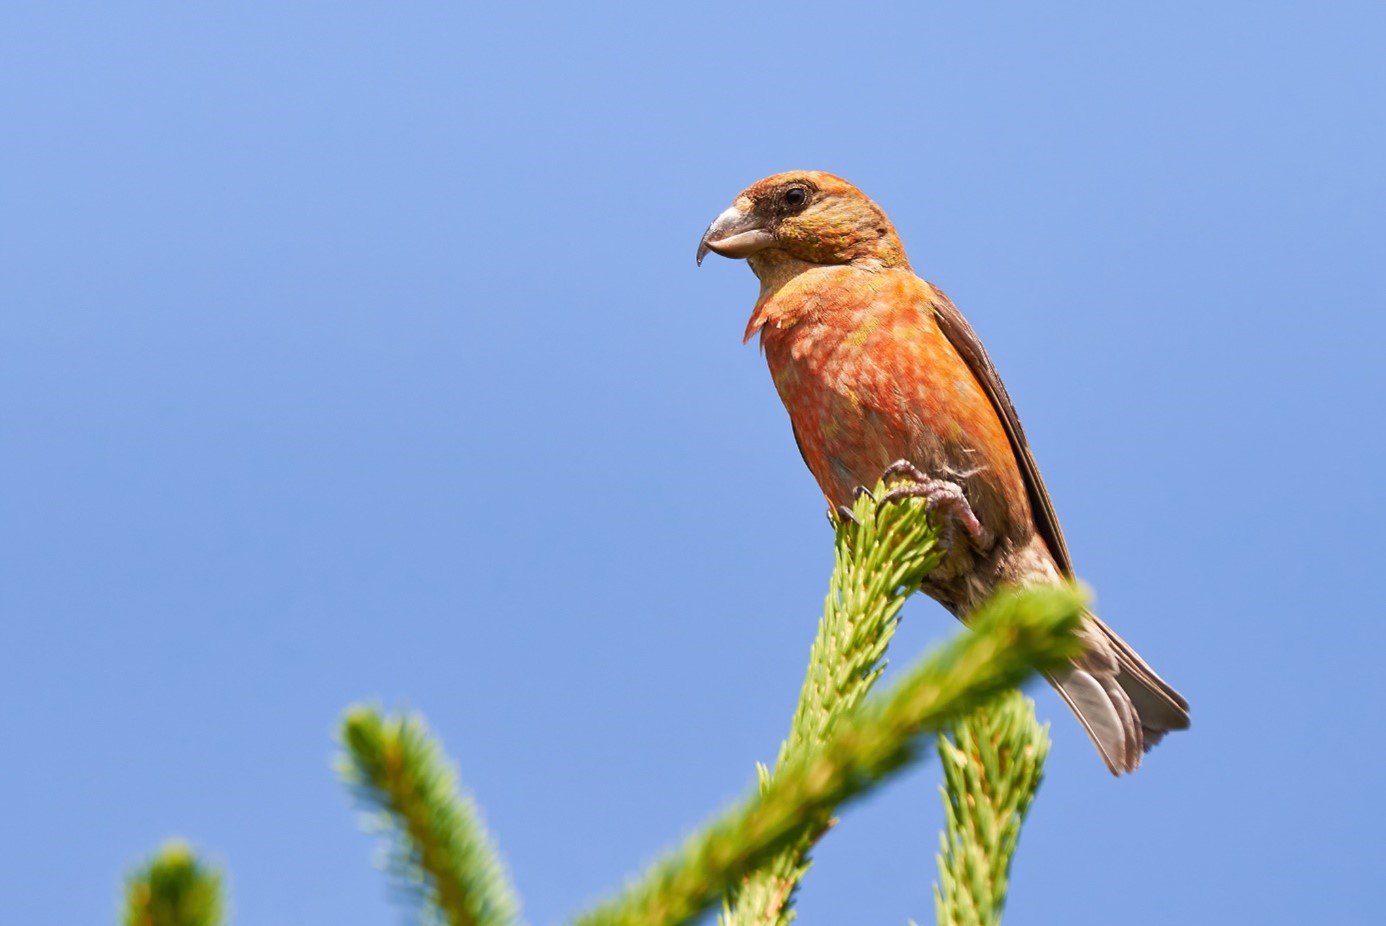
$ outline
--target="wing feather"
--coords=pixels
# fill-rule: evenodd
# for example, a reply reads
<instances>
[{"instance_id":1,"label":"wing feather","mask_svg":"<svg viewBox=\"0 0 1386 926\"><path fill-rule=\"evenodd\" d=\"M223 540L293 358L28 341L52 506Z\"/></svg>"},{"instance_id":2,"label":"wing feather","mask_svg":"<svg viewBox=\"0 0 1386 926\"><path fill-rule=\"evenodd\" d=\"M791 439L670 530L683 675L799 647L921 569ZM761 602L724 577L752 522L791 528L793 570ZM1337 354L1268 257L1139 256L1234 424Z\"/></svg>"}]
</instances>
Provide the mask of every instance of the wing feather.
<instances>
[{"instance_id":1,"label":"wing feather","mask_svg":"<svg viewBox=\"0 0 1386 926\"><path fill-rule=\"evenodd\" d=\"M1003 425L1020 468L1037 529L1064 575L1071 577L1073 573L1070 555L1052 503L1012 402L1001 379L980 340L967 321L946 295L934 288L933 310L940 329L966 363L987 394Z\"/></svg>"}]
</instances>

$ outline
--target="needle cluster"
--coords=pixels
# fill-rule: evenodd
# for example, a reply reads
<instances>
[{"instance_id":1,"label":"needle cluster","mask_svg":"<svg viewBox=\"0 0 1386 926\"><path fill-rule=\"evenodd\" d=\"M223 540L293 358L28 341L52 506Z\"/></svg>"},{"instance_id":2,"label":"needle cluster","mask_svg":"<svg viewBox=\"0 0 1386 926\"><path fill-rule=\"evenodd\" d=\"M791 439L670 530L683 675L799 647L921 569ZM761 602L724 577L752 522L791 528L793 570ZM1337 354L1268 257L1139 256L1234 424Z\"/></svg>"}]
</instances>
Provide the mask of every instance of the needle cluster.
<instances>
[{"instance_id":1,"label":"needle cluster","mask_svg":"<svg viewBox=\"0 0 1386 926\"><path fill-rule=\"evenodd\" d=\"M1024 815L1038 785L1048 741L1016 687L1038 672L1060 668L1075 654L1085 595L1071 587L1035 587L1001 592L973 615L969 628L916 662L883 692L868 696L884 669L884 655L904 602L938 561L940 525L920 498L879 505L867 494L837 527L835 567L798 706L773 770L760 766L758 786L744 799L722 812L609 900L575 919L578 926L660 926L692 922L721 901L723 926L783 926L793 920L793 893L810 866L809 851L832 825L838 811L925 755L925 734L939 734L949 826L943 837L937 903L941 924L999 923L1009 863ZM395 886L414 901L424 922L469 926L509 926L518 922L518 902L473 800L459 790L452 767L420 716L384 714L374 707L356 706L343 719L339 771L388 847L384 864ZM220 921L219 880L183 848L174 846L129 881L126 926L217 926Z\"/></svg>"}]
</instances>

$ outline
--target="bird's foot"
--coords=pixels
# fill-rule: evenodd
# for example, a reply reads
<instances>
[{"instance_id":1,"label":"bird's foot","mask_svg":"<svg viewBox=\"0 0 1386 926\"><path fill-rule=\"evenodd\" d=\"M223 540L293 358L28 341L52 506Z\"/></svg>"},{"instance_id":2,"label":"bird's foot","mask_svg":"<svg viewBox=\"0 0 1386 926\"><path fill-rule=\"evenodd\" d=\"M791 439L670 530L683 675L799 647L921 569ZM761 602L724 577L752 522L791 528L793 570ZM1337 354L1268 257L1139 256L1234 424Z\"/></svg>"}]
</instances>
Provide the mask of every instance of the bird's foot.
<instances>
[{"instance_id":1,"label":"bird's foot","mask_svg":"<svg viewBox=\"0 0 1386 926\"><path fill-rule=\"evenodd\" d=\"M960 524L975 541L984 539L985 530L974 513L960 485L950 481L932 478L908 461L902 459L890 465L883 474L882 479L887 486L894 484L881 498L881 504L898 501L908 498L924 498L929 511L937 513L947 518L944 537L947 541L948 528L955 523Z\"/></svg>"}]
</instances>

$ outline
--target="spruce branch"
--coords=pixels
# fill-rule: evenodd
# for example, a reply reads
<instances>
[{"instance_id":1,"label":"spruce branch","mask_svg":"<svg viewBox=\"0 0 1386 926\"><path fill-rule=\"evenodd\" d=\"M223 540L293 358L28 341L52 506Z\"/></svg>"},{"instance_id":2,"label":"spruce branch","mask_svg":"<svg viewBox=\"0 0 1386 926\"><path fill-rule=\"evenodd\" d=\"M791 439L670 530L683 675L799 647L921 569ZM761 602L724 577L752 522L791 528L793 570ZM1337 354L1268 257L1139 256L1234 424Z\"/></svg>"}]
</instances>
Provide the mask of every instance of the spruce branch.
<instances>
[{"instance_id":1,"label":"spruce branch","mask_svg":"<svg viewBox=\"0 0 1386 926\"><path fill-rule=\"evenodd\" d=\"M835 565L804 683L789 735L780 748L775 773L824 743L832 724L859 704L884 670L884 654L895 630L904 601L938 562L938 528L922 513L923 503L916 500L879 507L869 496L858 497L851 520L839 519L836 532ZM831 808L805 834L748 877L725 905L721 921L724 926L787 926L794 919L793 895L810 866L809 851L831 825ZM761 788L767 787L772 774L761 768ZM877 486L877 498L885 487Z\"/></svg>"},{"instance_id":2,"label":"spruce branch","mask_svg":"<svg viewBox=\"0 0 1386 926\"><path fill-rule=\"evenodd\" d=\"M148 861L127 878L122 921L125 926L219 926L223 920L223 907L221 877L218 872L199 861L190 847L181 841L174 840L167 843Z\"/></svg>"},{"instance_id":3,"label":"spruce branch","mask_svg":"<svg viewBox=\"0 0 1386 926\"><path fill-rule=\"evenodd\" d=\"M833 808L866 792L919 757L919 734L940 728L999 693L1020 684L1036 670L1057 669L1080 650L1076 637L1085 596L1072 587L1031 588L1002 592L977 613L972 632L964 632L913 667L888 693L862 705L833 724L821 745L788 762L763 787L759 794L723 815L652 869L623 895L578 919L580 926L654 926L689 922L741 879L799 841L820 831Z\"/></svg>"},{"instance_id":4,"label":"spruce branch","mask_svg":"<svg viewBox=\"0 0 1386 926\"><path fill-rule=\"evenodd\" d=\"M1032 700L1012 689L952 724L950 737L940 734L937 747L945 774L945 786L941 788L947 816L946 832L940 835L939 883L934 887L938 926L999 926L1005 900L1009 868L1024 819L1041 782L1043 766L1050 745L1047 726L1037 724Z\"/></svg>"},{"instance_id":5,"label":"spruce branch","mask_svg":"<svg viewBox=\"0 0 1386 926\"><path fill-rule=\"evenodd\" d=\"M453 769L421 717L409 715L384 716L373 707L358 705L348 710L340 733L345 751L339 762L339 772L363 807L373 811L376 824L392 836L393 849L387 867L397 886L420 901L426 921L447 923L451 926L502 926L516 922L518 906L500 860L487 835L473 800L459 793Z\"/></svg>"}]
</instances>

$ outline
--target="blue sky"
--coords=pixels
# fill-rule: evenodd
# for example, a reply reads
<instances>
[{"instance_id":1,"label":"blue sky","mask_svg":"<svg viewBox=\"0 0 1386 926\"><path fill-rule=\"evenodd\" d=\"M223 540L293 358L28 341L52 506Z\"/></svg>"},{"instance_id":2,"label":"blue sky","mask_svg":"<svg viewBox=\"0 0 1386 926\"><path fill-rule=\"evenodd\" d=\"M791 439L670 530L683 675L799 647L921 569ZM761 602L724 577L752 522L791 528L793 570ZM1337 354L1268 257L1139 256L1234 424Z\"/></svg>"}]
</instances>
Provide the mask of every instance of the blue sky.
<instances>
[{"instance_id":1,"label":"blue sky","mask_svg":"<svg viewBox=\"0 0 1386 926\"><path fill-rule=\"evenodd\" d=\"M1 783L8 805L0 862L8 922L113 922L122 872L170 835L184 835L229 869L236 922L376 924L400 920L330 765L339 714L359 698L424 711L480 800L534 923L553 923L596 900L748 787L787 729L831 563L831 535L760 356L739 339L757 287L744 265L692 259L702 229L749 182L787 168L829 169L857 183L890 212L918 271L950 293L986 342L1015 399L1098 610L1193 702L1194 729L1165 742L1135 777L1112 780L1056 696L1034 692L1056 744L1014 871L1008 924L1367 921L1378 915L1382 707L1383 410L1386 18L1379 3L892 5L506 5L503 4L11 4L0 16L0 610ZM823 844L800 899L802 923L931 921L939 770L926 763L849 811ZM912 601L891 654L898 667L957 628L938 606Z\"/></svg>"}]
</instances>

